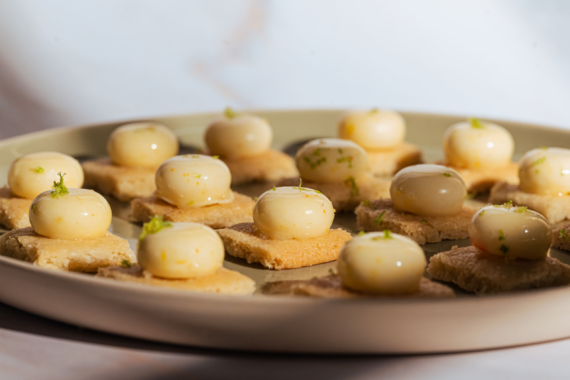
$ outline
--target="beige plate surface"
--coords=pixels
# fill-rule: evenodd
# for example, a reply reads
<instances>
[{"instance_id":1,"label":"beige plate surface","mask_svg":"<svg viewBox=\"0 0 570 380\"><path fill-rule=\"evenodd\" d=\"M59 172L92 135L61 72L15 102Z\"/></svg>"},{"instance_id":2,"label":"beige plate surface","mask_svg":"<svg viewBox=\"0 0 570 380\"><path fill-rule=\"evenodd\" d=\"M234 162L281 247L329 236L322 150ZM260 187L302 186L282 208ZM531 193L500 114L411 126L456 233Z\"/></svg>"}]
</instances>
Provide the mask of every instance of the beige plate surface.
<instances>
[{"instance_id":1,"label":"beige plate surface","mask_svg":"<svg viewBox=\"0 0 570 380\"><path fill-rule=\"evenodd\" d=\"M460 293L458 298L449 300L384 299L332 300L256 295L249 297L196 294L141 285L120 283L87 275L47 270L0 256L0 301L36 314L77 325L123 335L179 344L228 349L285 352L340 353L428 353L473 350L512 346L570 337L570 288L560 288L482 297L476 297ZM51 130L0 141L0 178L5 178L10 162L20 155L37 151L54 150L80 157L104 156L107 135L120 123ZM277 111L257 113L268 119L274 128L276 148L292 151L291 144L315 137L334 136L342 111ZM408 125L407 140L420 146L427 161L442 159L441 140L445 128L464 118L429 114L403 113ZM512 132L516 145L516 158L529 149L544 146L565 146L570 139L570 131L498 121ZM256 280L258 288L268 281L309 278L326 275L334 263L288 271L271 271L230 258L224 263L227 268L238 270ZM152 119L171 127L178 134L186 150L202 146L202 132L214 114L199 114ZM134 242L141 228L123 220L128 212L126 205L110 199L114 213L112 231ZM468 240L426 245L427 256L449 249L452 245L468 245ZM340 214L335 220L336 226L354 231L355 221L351 214ZM265 183L235 189L250 195L258 195L274 185ZM553 249L552 255L569 264L570 255Z\"/></svg>"}]
</instances>

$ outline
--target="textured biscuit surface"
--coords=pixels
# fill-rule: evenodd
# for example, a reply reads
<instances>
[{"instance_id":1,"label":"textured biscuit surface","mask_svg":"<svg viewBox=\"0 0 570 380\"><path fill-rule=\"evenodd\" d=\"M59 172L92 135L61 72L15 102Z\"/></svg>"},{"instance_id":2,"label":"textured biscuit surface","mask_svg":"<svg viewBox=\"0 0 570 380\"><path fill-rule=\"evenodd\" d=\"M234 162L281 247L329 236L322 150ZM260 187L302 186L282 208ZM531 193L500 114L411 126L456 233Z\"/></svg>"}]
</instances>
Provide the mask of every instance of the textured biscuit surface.
<instances>
[{"instance_id":1,"label":"textured biscuit surface","mask_svg":"<svg viewBox=\"0 0 570 380\"><path fill-rule=\"evenodd\" d=\"M131 202L132 214L132 220L140 222L148 222L153 216L157 215L162 216L165 221L178 222L193 222L203 224L215 229L228 227L235 224L253 221L252 217L253 209L255 202L250 197L234 192L234 200L230 203L213 205L196 208L179 208L164 201L156 197L140 198L135 199Z\"/></svg>"},{"instance_id":2,"label":"textured biscuit surface","mask_svg":"<svg viewBox=\"0 0 570 380\"><path fill-rule=\"evenodd\" d=\"M417 293L402 295L381 296L379 295L370 295L353 291L343 287L340 276L336 275L330 275L322 278L315 278L308 280L284 281L267 283L262 289L265 294L282 295L292 295L309 296L325 298L375 297L388 298L397 298L401 297L412 298L452 298L455 296L453 290L445 285L434 282L422 276L420 283L420 287Z\"/></svg>"},{"instance_id":3,"label":"textured biscuit surface","mask_svg":"<svg viewBox=\"0 0 570 380\"><path fill-rule=\"evenodd\" d=\"M93 189L104 194L109 194L122 201L129 201L138 197L148 197L152 195L156 189L155 180L155 169L139 167L124 167L115 165L108 159L87 161L82 164L85 178L83 187Z\"/></svg>"},{"instance_id":4,"label":"textured biscuit surface","mask_svg":"<svg viewBox=\"0 0 570 380\"><path fill-rule=\"evenodd\" d=\"M304 267L332 261L337 259L344 244L351 239L351 234L341 229L333 229L323 236L301 240L278 240L262 239L253 233L253 223L243 223L217 231L223 241L227 252L232 256L244 259L249 263L259 263L268 269L288 269Z\"/></svg>"},{"instance_id":5,"label":"textured biscuit surface","mask_svg":"<svg viewBox=\"0 0 570 380\"><path fill-rule=\"evenodd\" d=\"M52 239L36 234L30 226L22 229L18 229L8 232L0 237L0 255L30 262L38 266L46 268L82 272L95 272L102 267L119 265L125 260L136 263L136 257L130 248L127 240L118 237L108 232L104 237L89 239L66 240L60 239Z\"/></svg>"},{"instance_id":6,"label":"textured biscuit surface","mask_svg":"<svg viewBox=\"0 0 570 380\"><path fill-rule=\"evenodd\" d=\"M0 224L4 225L7 229L24 228L30 226L29 215L29 211L32 201L31 199L20 198L13 195L8 187L6 186L0 188Z\"/></svg>"},{"instance_id":7,"label":"textured biscuit surface","mask_svg":"<svg viewBox=\"0 0 570 380\"><path fill-rule=\"evenodd\" d=\"M554 229L552 239L553 239L552 244L553 247L565 250L570 251L570 224L565 224L567 225L560 226Z\"/></svg>"},{"instance_id":8,"label":"textured biscuit surface","mask_svg":"<svg viewBox=\"0 0 570 380\"><path fill-rule=\"evenodd\" d=\"M401 145L389 150L381 150L377 151L373 150L366 150L370 167L373 174L377 176L389 176L408 166L419 164L422 162L422 153L415 145L408 143L402 143Z\"/></svg>"},{"instance_id":9,"label":"textured biscuit surface","mask_svg":"<svg viewBox=\"0 0 570 380\"><path fill-rule=\"evenodd\" d=\"M439 253L431 257L427 270L434 279L454 283L463 289L479 294L505 292L519 290L567 285L570 284L570 266L550 257L543 260L513 260L507 261L501 256L486 253L472 246L461 248L455 246L450 251Z\"/></svg>"},{"instance_id":10,"label":"textured biscuit surface","mask_svg":"<svg viewBox=\"0 0 570 380\"><path fill-rule=\"evenodd\" d=\"M303 180L302 185L307 188L321 191L333 204L333 208L337 211L352 211L359 205L361 201L382 198L389 198L390 180L380 178L376 178L371 175L367 175L355 181L355 186L349 181L337 183L320 183ZM299 178L290 178L279 181L278 186L299 186Z\"/></svg>"},{"instance_id":11,"label":"textured biscuit surface","mask_svg":"<svg viewBox=\"0 0 570 380\"><path fill-rule=\"evenodd\" d=\"M283 178L294 177L299 175L294 162L293 158L282 152L271 149L258 155L245 157L234 159L220 158L228 167L231 173L233 186L234 185L257 181L277 181Z\"/></svg>"},{"instance_id":12,"label":"textured biscuit surface","mask_svg":"<svg viewBox=\"0 0 570 380\"><path fill-rule=\"evenodd\" d=\"M499 182L491 189L489 201L494 204L502 204L511 200L515 206L524 206L543 215L550 223L556 223L570 218L570 196L566 195L560 196L551 196L528 193L519 190L518 186L504 182Z\"/></svg>"},{"instance_id":13,"label":"textured biscuit surface","mask_svg":"<svg viewBox=\"0 0 570 380\"><path fill-rule=\"evenodd\" d=\"M482 169L473 169L461 168L446 164L445 162L440 163L457 171L463 179L469 192L485 192L491 189L496 183L504 181L511 184L518 185L519 181L518 174L518 163L511 163L507 166L502 168Z\"/></svg>"},{"instance_id":14,"label":"textured biscuit surface","mask_svg":"<svg viewBox=\"0 0 570 380\"><path fill-rule=\"evenodd\" d=\"M464 239L468 237L468 228L476 209L465 206L460 214L451 216L420 216L405 212L401 212L394 210L393 203L390 199L382 199L373 201L366 202L358 206L355 211L357 218L357 225L359 229L367 232L388 230L408 237L420 244L439 242L445 240Z\"/></svg>"},{"instance_id":15,"label":"textured biscuit surface","mask_svg":"<svg viewBox=\"0 0 570 380\"><path fill-rule=\"evenodd\" d=\"M212 275L191 279L165 279L151 276L143 272L142 268L138 266L133 266L129 268L118 266L99 269L97 276L113 279L118 281L129 282L195 292L210 293L245 295L252 294L255 289L255 282L247 276L235 271L221 268Z\"/></svg>"}]
</instances>

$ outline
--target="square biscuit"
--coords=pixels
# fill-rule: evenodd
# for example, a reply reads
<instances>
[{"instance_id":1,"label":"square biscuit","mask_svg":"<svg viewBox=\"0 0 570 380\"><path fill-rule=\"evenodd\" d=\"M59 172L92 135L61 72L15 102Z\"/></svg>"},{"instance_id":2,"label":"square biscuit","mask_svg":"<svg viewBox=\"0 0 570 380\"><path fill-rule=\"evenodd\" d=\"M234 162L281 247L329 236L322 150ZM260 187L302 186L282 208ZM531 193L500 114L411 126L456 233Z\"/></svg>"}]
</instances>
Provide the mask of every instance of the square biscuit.
<instances>
[{"instance_id":1,"label":"square biscuit","mask_svg":"<svg viewBox=\"0 0 570 380\"><path fill-rule=\"evenodd\" d=\"M100 268L97 274L98 277L109 278L117 281L128 282L194 292L223 294L246 295L252 294L255 289L255 282L247 276L235 271L221 268L213 274L199 278L187 279L165 279L153 276L143 271L140 266L125 267L121 266L114 266L112 267Z\"/></svg>"},{"instance_id":2,"label":"square biscuit","mask_svg":"<svg viewBox=\"0 0 570 380\"><path fill-rule=\"evenodd\" d=\"M258 155L232 159L224 158L220 158L228 167L231 173L232 179L232 185L236 185L251 182L270 182L277 181L283 178L294 177L299 175L293 158L282 152L271 149Z\"/></svg>"},{"instance_id":3,"label":"square biscuit","mask_svg":"<svg viewBox=\"0 0 570 380\"><path fill-rule=\"evenodd\" d=\"M529 209L537 212L543 215L549 222L553 224L570 218L570 196L566 195L560 196L552 196L527 193L520 190L517 185L510 184L506 182L499 182L491 189L489 201L494 204L502 204L512 200L514 206L525 206Z\"/></svg>"},{"instance_id":4,"label":"square biscuit","mask_svg":"<svg viewBox=\"0 0 570 380\"><path fill-rule=\"evenodd\" d=\"M422 163L422 152L415 145L405 142L394 148L389 150L366 150L367 155L371 171L376 176L389 176L393 175L405 167Z\"/></svg>"},{"instance_id":5,"label":"square biscuit","mask_svg":"<svg viewBox=\"0 0 570 380\"><path fill-rule=\"evenodd\" d=\"M553 228L552 243L552 247L558 248L564 250L570 251L570 224L565 224L567 225L560 226L554 229Z\"/></svg>"},{"instance_id":6,"label":"square biscuit","mask_svg":"<svg viewBox=\"0 0 570 380\"><path fill-rule=\"evenodd\" d=\"M355 212L357 219L357 225L359 229L367 232L389 230L395 233L407 236L421 245L428 243L433 243L448 240L463 239L468 237L468 228L473 216L478 210L463 205L463 211L457 215L449 216L420 216L405 212L401 212L394 210L393 203L390 199L381 199L373 201L364 202L356 208Z\"/></svg>"},{"instance_id":7,"label":"square biscuit","mask_svg":"<svg viewBox=\"0 0 570 380\"><path fill-rule=\"evenodd\" d=\"M52 239L39 235L30 227L10 231L0 237L0 255L30 262L38 266L46 268L80 272L95 272L102 267L119 265L125 260L136 263L136 257L130 248L128 241L107 232L106 236L90 239L65 240L61 239Z\"/></svg>"},{"instance_id":8,"label":"square biscuit","mask_svg":"<svg viewBox=\"0 0 570 380\"><path fill-rule=\"evenodd\" d=\"M249 263L259 263L266 268L279 270L305 267L328 262L336 260L345 244L352 238L349 233L341 229L332 229L324 236L301 240L278 240L262 239L253 233L253 223L242 223L217 231L224 243L226 251L232 256L244 259Z\"/></svg>"},{"instance_id":9,"label":"square biscuit","mask_svg":"<svg viewBox=\"0 0 570 380\"><path fill-rule=\"evenodd\" d=\"M550 257L543 260L512 260L506 261L504 257L487 253L472 246L460 248L454 246L450 251L439 253L431 257L427 271L433 278L442 281L455 283L464 290L478 294L495 293L547 287L561 286L570 284L570 266Z\"/></svg>"},{"instance_id":10,"label":"square biscuit","mask_svg":"<svg viewBox=\"0 0 570 380\"><path fill-rule=\"evenodd\" d=\"M6 186L0 188L0 223L8 229L23 228L30 226L29 215L29 209L33 200L17 197L13 195L8 187Z\"/></svg>"},{"instance_id":11,"label":"square biscuit","mask_svg":"<svg viewBox=\"0 0 570 380\"><path fill-rule=\"evenodd\" d=\"M333 204L333 208L337 211L352 211L364 200L369 200L381 198L389 198L390 180L375 177L370 174L363 177L355 181L354 184L349 181L334 183L320 183L302 180L302 187L318 190L324 194ZM299 186L299 178L288 178L278 182L276 186Z\"/></svg>"},{"instance_id":12,"label":"square biscuit","mask_svg":"<svg viewBox=\"0 0 570 380\"><path fill-rule=\"evenodd\" d=\"M444 161L441 165L447 166L458 172L465 182L468 192L475 192L480 193L489 191L497 182L507 182L516 185L519 183L518 172L518 163L511 163L507 166L502 168L482 169L475 169L461 168L446 164Z\"/></svg>"},{"instance_id":13,"label":"square biscuit","mask_svg":"<svg viewBox=\"0 0 570 380\"><path fill-rule=\"evenodd\" d=\"M140 198L134 199L131 203L132 212L131 217L134 221L143 222L147 222L156 215L162 216L164 221L179 222L191 222L200 223L215 229L223 228L231 226L235 224L253 221L252 214L255 201L247 196L234 192L234 200L230 203L213 205L195 208L179 208L166 202L161 199L156 197Z\"/></svg>"},{"instance_id":14,"label":"square biscuit","mask_svg":"<svg viewBox=\"0 0 570 380\"><path fill-rule=\"evenodd\" d=\"M264 294L278 295L303 296L308 296L324 298L343 298L364 297L387 298L451 298L455 297L454 291L448 286L431 281L423 276L420 282L420 287L417 293L402 295L373 295L356 292L343 287L340 276L336 275L329 275L329 276L307 280L283 281L267 283L262 290Z\"/></svg>"},{"instance_id":15,"label":"square biscuit","mask_svg":"<svg viewBox=\"0 0 570 380\"><path fill-rule=\"evenodd\" d=\"M104 194L109 194L122 201L129 201L138 197L148 197L152 195L156 189L155 180L156 169L137 167L125 167L112 164L109 159L102 159L89 161L82 163L84 174L84 183L83 187L95 190Z\"/></svg>"}]
</instances>

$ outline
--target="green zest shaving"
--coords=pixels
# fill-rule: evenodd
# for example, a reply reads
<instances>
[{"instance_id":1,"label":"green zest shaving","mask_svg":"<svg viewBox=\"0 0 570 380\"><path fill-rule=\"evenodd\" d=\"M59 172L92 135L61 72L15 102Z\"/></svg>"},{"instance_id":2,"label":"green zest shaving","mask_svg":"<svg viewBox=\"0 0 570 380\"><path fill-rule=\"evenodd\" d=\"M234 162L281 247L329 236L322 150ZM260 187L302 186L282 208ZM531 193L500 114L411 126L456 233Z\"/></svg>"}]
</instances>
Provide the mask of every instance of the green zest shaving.
<instances>
[{"instance_id":1,"label":"green zest shaving","mask_svg":"<svg viewBox=\"0 0 570 380\"><path fill-rule=\"evenodd\" d=\"M348 179L344 181L344 183L351 186L351 191L350 196L351 198L360 195L359 190L353 177L349 177Z\"/></svg>"},{"instance_id":2,"label":"green zest shaving","mask_svg":"<svg viewBox=\"0 0 570 380\"><path fill-rule=\"evenodd\" d=\"M236 117L236 112L230 107L226 107L224 111L224 116L229 119L232 119Z\"/></svg>"},{"instance_id":3,"label":"green zest shaving","mask_svg":"<svg viewBox=\"0 0 570 380\"><path fill-rule=\"evenodd\" d=\"M121 265L122 266L128 268L132 267L131 266L131 264L129 260L126 259L122 260Z\"/></svg>"},{"instance_id":4,"label":"green zest shaving","mask_svg":"<svg viewBox=\"0 0 570 380\"><path fill-rule=\"evenodd\" d=\"M305 162L312 168L310 169L314 169L318 166L325 162L326 162L326 157L322 157L313 162L307 157L305 157Z\"/></svg>"},{"instance_id":5,"label":"green zest shaving","mask_svg":"<svg viewBox=\"0 0 570 380\"><path fill-rule=\"evenodd\" d=\"M196 173L193 173L193 176L197 178L201 178L201 175Z\"/></svg>"},{"instance_id":6,"label":"green zest shaving","mask_svg":"<svg viewBox=\"0 0 570 380\"><path fill-rule=\"evenodd\" d=\"M360 236L364 235L365 233L365 231L361 231L363 230L359 231L357 235Z\"/></svg>"},{"instance_id":7,"label":"green zest shaving","mask_svg":"<svg viewBox=\"0 0 570 380\"><path fill-rule=\"evenodd\" d=\"M340 153L342 155L343 154L343 150L340 148L338 148L339 155Z\"/></svg>"},{"instance_id":8,"label":"green zest shaving","mask_svg":"<svg viewBox=\"0 0 570 380\"><path fill-rule=\"evenodd\" d=\"M332 268L329 268L329 273L332 277L333 276L337 275L336 271Z\"/></svg>"},{"instance_id":9,"label":"green zest shaving","mask_svg":"<svg viewBox=\"0 0 570 380\"><path fill-rule=\"evenodd\" d=\"M362 205L369 208L373 210L376 210L376 207L368 200L364 200L361 202L361 206Z\"/></svg>"},{"instance_id":10,"label":"green zest shaving","mask_svg":"<svg viewBox=\"0 0 570 380\"><path fill-rule=\"evenodd\" d=\"M320 147L318 148L313 151L313 155L316 156L320 156L322 151L327 151L330 149L328 148L324 148Z\"/></svg>"},{"instance_id":11,"label":"green zest shaving","mask_svg":"<svg viewBox=\"0 0 570 380\"><path fill-rule=\"evenodd\" d=\"M429 221L425 220L420 221L425 224L428 224L428 222Z\"/></svg>"},{"instance_id":12,"label":"green zest shaving","mask_svg":"<svg viewBox=\"0 0 570 380\"><path fill-rule=\"evenodd\" d=\"M509 249L507 246L503 245L501 245L500 247L501 253L502 251L504 255L505 254L508 253Z\"/></svg>"},{"instance_id":13,"label":"green zest shaving","mask_svg":"<svg viewBox=\"0 0 570 380\"><path fill-rule=\"evenodd\" d=\"M156 215L148 222L143 225L142 231L139 237L139 243L145 239L147 235L157 233L163 229L166 228L172 227L172 223L168 221L163 221L163 217Z\"/></svg>"},{"instance_id":14,"label":"green zest shaving","mask_svg":"<svg viewBox=\"0 0 570 380\"><path fill-rule=\"evenodd\" d=\"M505 240L505 238L503 230L499 230L499 236L498 240L501 241Z\"/></svg>"},{"instance_id":15,"label":"green zest shaving","mask_svg":"<svg viewBox=\"0 0 570 380\"><path fill-rule=\"evenodd\" d=\"M498 208L511 208L513 206L513 202L514 201L510 200L509 201L501 205L493 205L493 207Z\"/></svg>"},{"instance_id":16,"label":"green zest shaving","mask_svg":"<svg viewBox=\"0 0 570 380\"><path fill-rule=\"evenodd\" d=\"M541 164L545 162L546 161L546 157L542 157L538 159L531 164L531 167L533 167Z\"/></svg>"},{"instance_id":17,"label":"green zest shaving","mask_svg":"<svg viewBox=\"0 0 570 380\"><path fill-rule=\"evenodd\" d=\"M213 157L212 155L213 159L219 159L219 156L218 155L214 155Z\"/></svg>"},{"instance_id":18,"label":"green zest shaving","mask_svg":"<svg viewBox=\"0 0 570 380\"><path fill-rule=\"evenodd\" d=\"M256 196L252 198L254 199L252 200L257 201L258 199L258 197Z\"/></svg>"},{"instance_id":19,"label":"green zest shaving","mask_svg":"<svg viewBox=\"0 0 570 380\"><path fill-rule=\"evenodd\" d=\"M272 191L276 191L276 187L274 186L272 189Z\"/></svg>"},{"instance_id":20,"label":"green zest shaving","mask_svg":"<svg viewBox=\"0 0 570 380\"><path fill-rule=\"evenodd\" d=\"M40 166L36 167L35 169L33 169L36 173L40 174L44 172L44 169L41 167Z\"/></svg>"},{"instance_id":21,"label":"green zest shaving","mask_svg":"<svg viewBox=\"0 0 570 380\"><path fill-rule=\"evenodd\" d=\"M453 175L450 173L446 173L448 172L442 174L446 177L450 177Z\"/></svg>"},{"instance_id":22,"label":"green zest shaving","mask_svg":"<svg viewBox=\"0 0 570 380\"><path fill-rule=\"evenodd\" d=\"M475 118L470 118L469 121L471 125L472 128L483 129L484 127L482 123L481 123L479 119Z\"/></svg>"},{"instance_id":23,"label":"green zest shaving","mask_svg":"<svg viewBox=\"0 0 570 380\"><path fill-rule=\"evenodd\" d=\"M561 238L566 238L569 236L566 233L566 229L561 229L559 232L560 239Z\"/></svg>"},{"instance_id":24,"label":"green zest shaving","mask_svg":"<svg viewBox=\"0 0 570 380\"><path fill-rule=\"evenodd\" d=\"M521 206L517 207L517 208L515 212L523 214L521 213L523 213L527 212L528 208L524 206Z\"/></svg>"},{"instance_id":25,"label":"green zest shaving","mask_svg":"<svg viewBox=\"0 0 570 380\"><path fill-rule=\"evenodd\" d=\"M479 216L483 216L485 214L485 210L481 210L479 214Z\"/></svg>"},{"instance_id":26,"label":"green zest shaving","mask_svg":"<svg viewBox=\"0 0 570 380\"><path fill-rule=\"evenodd\" d=\"M68 194L69 192L67 188L64 184L64 182L63 178L66 173L61 174L63 173L59 172L58 175L60 177L60 181L58 182L54 181L52 188L54 189L51 193L52 197L57 199L61 195Z\"/></svg>"},{"instance_id":27,"label":"green zest shaving","mask_svg":"<svg viewBox=\"0 0 570 380\"><path fill-rule=\"evenodd\" d=\"M371 239L371 240L376 241L386 239L393 239L389 230L385 230L383 231L384 235L382 236L378 236Z\"/></svg>"},{"instance_id":28,"label":"green zest shaving","mask_svg":"<svg viewBox=\"0 0 570 380\"><path fill-rule=\"evenodd\" d=\"M477 190L472 192L468 193L466 199L469 200L475 198L478 194Z\"/></svg>"},{"instance_id":29,"label":"green zest shaving","mask_svg":"<svg viewBox=\"0 0 570 380\"><path fill-rule=\"evenodd\" d=\"M348 163L348 167L351 168L352 168L352 162L353 158L350 156L344 156L346 157L342 157L338 159L337 158L337 163L341 163L346 162Z\"/></svg>"},{"instance_id":30,"label":"green zest shaving","mask_svg":"<svg viewBox=\"0 0 570 380\"><path fill-rule=\"evenodd\" d=\"M384 212L383 210L379 216L378 216L374 222L377 225L379 225L381 222L386 212L385 209Z\"/></svg>"}]
</instances>

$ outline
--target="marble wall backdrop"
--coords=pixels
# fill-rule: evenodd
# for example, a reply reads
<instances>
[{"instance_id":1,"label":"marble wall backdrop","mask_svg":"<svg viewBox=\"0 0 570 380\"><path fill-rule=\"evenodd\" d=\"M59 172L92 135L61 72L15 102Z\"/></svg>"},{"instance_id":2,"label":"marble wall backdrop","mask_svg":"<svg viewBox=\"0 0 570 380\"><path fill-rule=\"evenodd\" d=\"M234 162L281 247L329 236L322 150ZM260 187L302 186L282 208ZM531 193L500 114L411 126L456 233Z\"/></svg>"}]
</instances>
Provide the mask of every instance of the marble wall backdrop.
<instances>
[{"instance_id":1,"label":"marble wall backdrop","mask_svg":"<svg viewBox=\"0 0 570 380\"><path fill-rule=\"evenodd\" d=\"M569 127L570 83L570 3L561 1L439 0L424 1L310 0L111 0L89 1L65 0L0 0L0 138L48 127L135 117L216 110L228 105L238 108L281 108L380 107L504 118Z\"/></svg>"}]
</instances>

